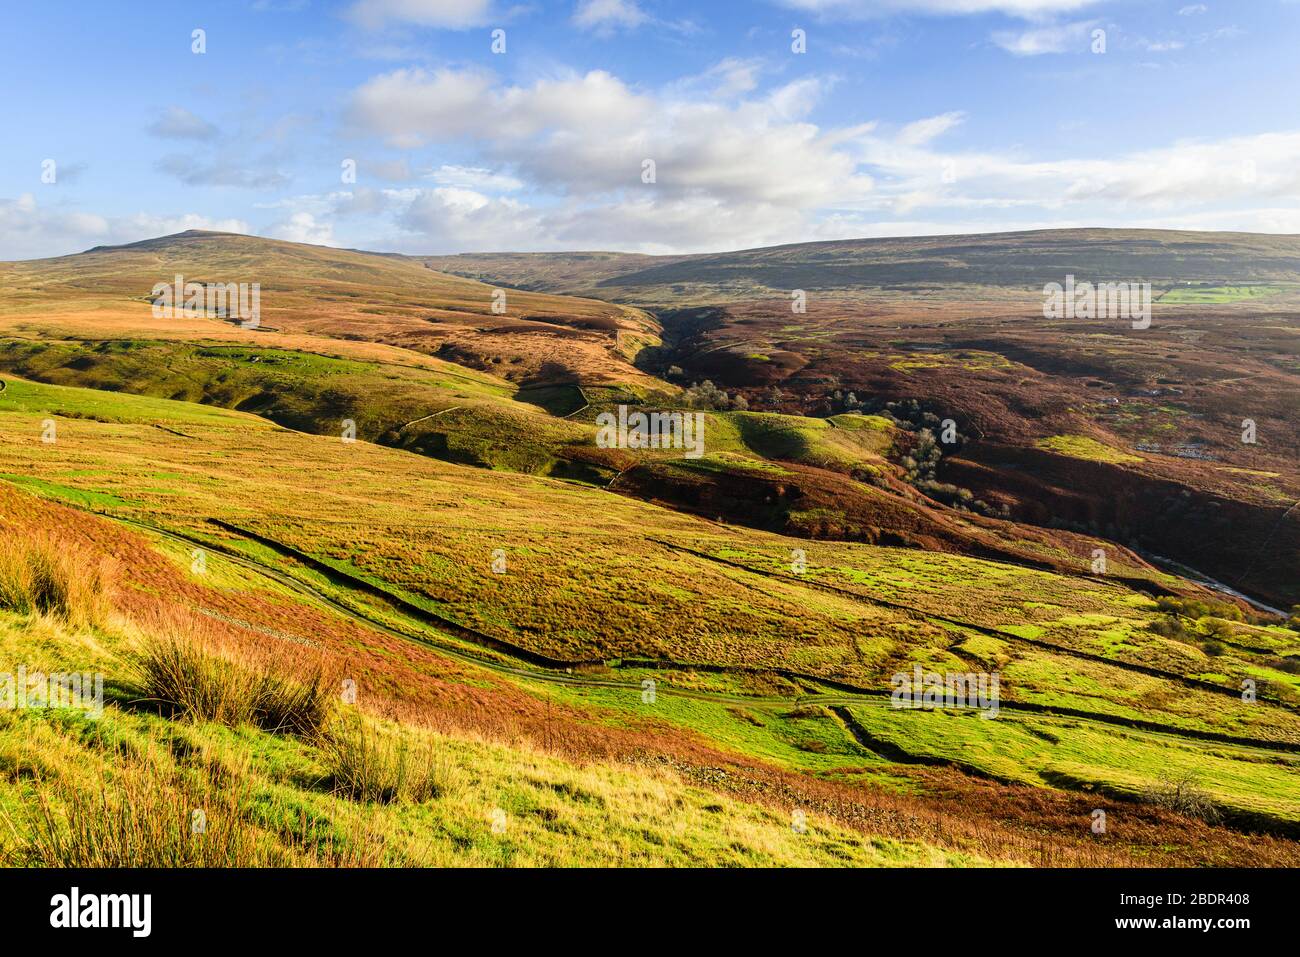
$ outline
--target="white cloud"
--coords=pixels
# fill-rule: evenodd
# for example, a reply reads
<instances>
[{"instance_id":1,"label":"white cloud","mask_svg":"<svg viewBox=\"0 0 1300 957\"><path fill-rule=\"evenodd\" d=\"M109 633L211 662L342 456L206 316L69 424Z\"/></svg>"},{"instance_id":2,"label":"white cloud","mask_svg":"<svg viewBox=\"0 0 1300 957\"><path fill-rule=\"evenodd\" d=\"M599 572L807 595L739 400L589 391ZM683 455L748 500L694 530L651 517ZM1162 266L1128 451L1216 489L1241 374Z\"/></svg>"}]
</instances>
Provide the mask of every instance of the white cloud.
<instances>
[{"instance_id":1,"label":"white cloud","mask_svg":"<svg viewBox=\"0 0 1300 957\"><path fill-rule=\"evenodd\" d=\"M1213 140L1186 140L1157 149L1133 151L1101 159L1028 159L1009 153L938 150L933 144L955 121L950 113L884 131L874 123L828 133L825 138L850 157L855 169L871 171L875 188L858 192L816 191L786 195L768 185L758 190L741 175L734 195L717 188L660 191L640 186L605 194L582 192L525 199L493 194L498 175L475 167L442 167L437 172L443 179L478 180L478 184L337 192L282 201L271 206L311 215L300 223L321 231L277 234L309 241L334 241L323 231L326 223L345 224L352 235L342 245L420 253L608 248L653 253L718 251L774 244L863 236L944 234L1090 225L1284 232L1300 232L1300 131ZM723 167L735 166L734 156L717 157Z\"/></svg>"},{"instance_id":2,"label":"white cloud","mask_svg":"<svg viewBox=\"0 0 1300 957\"><path fill-rule=\"evenodd\" d=\"M903 127L897 138L900 143L907 146L923 146L962 122L965 115L961 112L949 112L940 115L911 122Z\"/></svg>"},{"instance_id":3,"label":"white cloud","mask_svg":"<svg viewBox=\"0 0 1300 957\"><path fill-rule=\"evenodd\" d=\"M1071 23L1053 24L1020 31L997 31L990 37L996 45L1017 56L1033 56L1071 51L1078 52L1087 52L1089 48L1088 40L1090 30L1099 21L1080 21Z\"/></svg>"},{"instance_id":4,"label":"white cloud","mask_svg":"<svg viewBox=\"0 0 1300 957\"><path fill-rule=\"evenodd\" d=\"M136 242L143 239L195 229L246 234L251 232L249 223L237 218L213 218L195 213L167 216L160 216L143 212L126 217L113 217L108 219L110 243Z\"/></svg>"},{"instance_id":5,"label":"white cloud","mask_svg":"<svg viewBox=\"0 0 1300 957\"><path fill-rule=\"evenodd\" d=\"M360 129L385 135L392 144L407 147L434 141L471 140L495 163L530 183L562 194L593 195L631 190L665 198L702 195L742 202L817 203L856 196L870 189L870 178L856 174L851 158L831 137L803 119L824 91L819 80L808 78L785 84L764 97L727 105L639 93L604 71L539 81L530 86L501 86L488 74L475 72L400 70L372 80L356 92L350 118ZM657 181L652 187L640 182L645 160L655 162Z\"/></svg>"},{"instance_id":6,"label":"white cloud","mask_svg":"<svg viewBox=\"0 0 1300 957\"><path fill-rule=\"evenodd\" d=\"M486 24L492 17L492 0L358 0L348 11L348 16L366 29L379 29L390 22L409 23L419 26L454 29L465 29Z\"/></svg>"},{"instance_id":7,"label":"white cloud","mask_svg":"<svg viewBox=\"0 0 1300 957\"><path fill-rule=\"evenodd\" d=\"M517 178L484 168L449 165L444 165L428 172L425 177L440 185L462 187L479 190L504 191L514 191L522 188L525 184Z\"/></svg>"},{"instance_id":8,"label":"white cloud","mask_svg":"<svg viewBox=\"0 0 1300 957\"><path fill-rule=\"evenodd\" d=\"M318 222L312 213L305 211L293 212L289 217L270 226L264 233L268 237L302 243L321 245L331 244L333 237L333 230L331 224Z\"/></svg>"},{"instance_id":9,"label":"white cloud","mask_svg":"<svg viewBox=\"0 0 1300 957\"><path fill-rule=\"evenodd\" d=\"M635 0L579 0L573 18L574 24L583 29L606 33L619 29L634 29L651 20Z\"/></svg>"},{"instance_id":10,"label":"white cloud","mask_svg":"<svg viewBox=\"0 0 1300 957\"><path fill-rule=\"evenodd\" d=\"M148 131L153 135L165 138L205 140L212 139L218 132L216 127L184 108L176 106L171 106L149 126Z\"/></svg>"},{"instance_id":11,"label":"white cloud","mask_svg":"<svg viewBox=\"0 0 1300 957\"><path fill-rule=\"evenodd\" d=\"M483 71L442 69L432 73L419 69L403 69L371 79L354 94L349 111L350 120L366 132L384 135L392 146L410 148L435 141L451 141L466 137L481 141L522 140L554 127L598 139L610 130L644 118L654 108L651 99L632 92L620 81L604 71L537 81L532 87L501 87L492 75Z\"/></svg>"},{"instance_id":12,"label":"white cloud","mask_svg":"<svg viewBox=\"0 0 1300 957\"><path fill-rule=\"evenodd\" d=\"M756 82L759 66L724 62L709 71L654 91L631 88L610 73L597 71L512 86L485 72L401 70L375 78L358 90L351 104L351 124L400 144L452 143L480 161L425 174L438 188L383 192L385 208L403 230L403 247L432 250L589 248L602 246L647 251L725 249L822 237L829 231L963 217L968 221L1049 222L1077 218L1117 224L1164 215L1213 215L1225 202L1283 211L1300 197L1300 132L1186 142L1088 160L1063 141L1036 158L1009 152L947 151L936 145L947 132L971 119L956 110L885 129L874 123L827 129L809 121L828 84L812 76L758 92L753 87L726 100L698 96L712 76L745 75L737 90ZM641 182L642 161L655 162L656 183Z\"/></svg>"},{"instance_id":13,"label":"white cloud","mask_svg":"<svg viewBox=\"0 0 1300 957\"><path fill-rule=\"evenodd\" d=\"M213 219L195 213L163 216L142 212L127 216L111 217L64 207L41 205L32 194L23 194L14 199L0 199L0 260L30 259L61 255L83 250L95 245L112 245L132 242L191 229L206 229L229 232L249 233L248 223L237 219Z\"/></svg>"},{"instance_id":14,"label":"white cloud","mask_svg":"<svg viewBox=\"0 0 1300 957\"><path fill-rule=\"evenodd\" d=\"M725 59L711 68L707 73L708 77L717 81L713 91L716 96L726 98L750 92L757 88L761 63L752 59L733 58Z\"/></svg>"},{"instance_id":15,"label":"white cloud","mask_svg":"<svg viewBox=\"0 0 1300 957\"><path fill-rule=\"evenodd\" d=\"M766 62L758 58L728 57L710 66L703 72L678 79L664 87L660 94L660 99L732 101L757 89L761 75L770 69Z\"/></svg>"},{"instance_id":16,"label":"white cloud","mask_svg":"<svg viewBox=\"0 0 1300 957\"><path fill-rule=\"evenodd\" d=\"M1103 159L1030 160L998 153L944 152L909 146L898 140L869 133L859 139L860 159L877 174L878 189L867 204L886 216L907 215L917 209L1035 209L1067 214L1070 209L1110 218L1111 225L1157 215L1212 214L1228 202L1244 206L1264 200L1300 203L1300 130L1212 140L1183 140L1165 147L1123 153Z\"/></svg>"},{"instance_id":17,"label":"white cloud","mask_svg":"<svg viewBox=\"0 0 1300 957\"><path fill-rule=\"evenodd\" d=\"M1184 6L1178 10L1179 16L1193 16L1203 14L1209 11L1207 5L1198 3Z\"/></svg>"},{"instance_id":18,"label":"white cloud","mask_svg":"<svg viewBox=\"0 0 1300 957\"><path fill-rule=\"evenodd\" d=\"M454 187L440 187L417 191L397 217L398 224L412 235L411 249L430 248L440 251L488 250L555 248L547 245L547 229L543 226L541 214L510 198L490 197L473 190Z\"/></svg>"},{"instance_id":19,"label":"white cloud","mask_svg":"<svg viewBox=\"0 0 1300 957\"><path fill-rule=\"evenodd\" d=\"M1032 20L1075 11L1097 4L1102 0L776 0L783 6L830 17L869 17L896 14L949 15L966 15L996 13Z\"/></svg>"}]
</instances>

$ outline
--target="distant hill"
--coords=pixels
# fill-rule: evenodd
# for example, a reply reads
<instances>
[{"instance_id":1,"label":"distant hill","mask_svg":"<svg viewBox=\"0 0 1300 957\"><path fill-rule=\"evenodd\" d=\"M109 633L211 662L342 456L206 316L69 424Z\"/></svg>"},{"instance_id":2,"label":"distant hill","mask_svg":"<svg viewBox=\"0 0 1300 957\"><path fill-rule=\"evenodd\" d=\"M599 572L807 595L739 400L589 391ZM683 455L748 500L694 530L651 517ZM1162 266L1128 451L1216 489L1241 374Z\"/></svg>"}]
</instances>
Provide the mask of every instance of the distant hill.
<instances>
[{"instance_id":1,"label":"distant hill","mask_svg":"<svg viewBox=\"0 0 1300 957\"><path fill-rule=\"evenodd\" d=\"M262 327L293 333L385 343L445 358L516 381L638 382L642 377L628 360L640 344L657 342L658 325L641 311L594 300L507 290L433 270L408 258L288 242L244 235L194 230L125 245L96 247L81 254L0 264L0 317L31 317L46 325L60 314L111 316L124 335L181 330L183 319L157 320L149 313L153 286L181 274L186 281L259 284ZM199 321L213 332L230 324L213 318Z\"/></svg>"},{"instance_id":2,"label":"distant hill","mask_svg":"<svg viewBox=\"0 0 1300 957\"><path fill-rule=\"evenodd\" d=\"M1300 282L1300 236L1240 233L1114 229L1069 229L970 235L869 239L793 244L726 253L674 256L584 252L523 254L511 253L418 257L424 264L441 271L530 289L644 304L755 297L778 289L845 290L879 288L905 291L932 285L1037 287L1069 274L1098 280L1207 283Z\"/></svg>"}]
</instances>

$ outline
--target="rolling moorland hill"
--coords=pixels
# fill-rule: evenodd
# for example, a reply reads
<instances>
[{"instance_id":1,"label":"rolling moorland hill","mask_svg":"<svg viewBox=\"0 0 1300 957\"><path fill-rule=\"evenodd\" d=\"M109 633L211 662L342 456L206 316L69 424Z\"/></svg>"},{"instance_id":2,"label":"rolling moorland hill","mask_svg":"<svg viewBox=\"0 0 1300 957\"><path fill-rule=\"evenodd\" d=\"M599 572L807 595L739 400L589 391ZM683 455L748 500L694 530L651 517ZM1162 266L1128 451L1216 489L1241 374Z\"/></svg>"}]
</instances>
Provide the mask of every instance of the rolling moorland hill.
<instances>
[{"instance_id":1,"label":"rolling moorland hill","mask_svg":"<svg viewBox=\"0 0 1300 957\"><path fill-rule=\"evenodd\" d=\"M117 247L98 247L74 256L0 264L0 282L9 328L22 330L24 317L35 316L41 335L58 328L64 316L76 317L77 327L92 312L103 337L125 330L135 336L154 334L174 338L203 332L177 318L153 319L150 308L153 285L181 276L189 282L243 282L260 284L262 329L310 336L357 339L400 346L496 373L510 381L565 378L636 380L642 376L622 360L654 337L656 325L638 310L587 300L507 290L499 313L494 311L494 287L425 269L400 258L228 234L194 231Z\"/></svg>"},{"instance_id":2,"label":"rolling moorland hill","mask_svg":"<svg viewBox=\"0 0 1300 957\"><path fill-rule=\"evenodd\" d=\"M658 256L599 252L551 253L492 253L413 257L433 269L531 289L663 307L750 297L761 291L783 293L796 288L821 291L865 288L914 292L928 286L1039 288L1068 274L1119 281L1134 279L1159 283L1277 282L1300 283L1300 236L1158 230L1067 229L956 236L913 237L813 242L714 254Z\"/></svg>"},{"instance_id":3,"label":"rolling moorland hill","mask_svg":"<svg viewBox=\"0 0 1300 957\"><path fill-rule=\"evenodd\" d=\"M474 314L491 287L438 277L392 258L215 234L190 234L88 254L85 266L63 259L29 263L0 276L15 292L0 310L0 329L13 333L0 354L0 370L41 381L201 402L263 415L284 426L319 434L338 434L347 422L358 437L465 464L568 478L716 518L812 537L879 542L1019 561L1038 568L1086 569L1096 547L1110 548L1114 574L1153 579L1155 570L1128 550L1075 531L1031 528L965 509L951 510L908 482L908 471L900 462L917 441L897 422L877 416L833 416L825 419L752 412L711 400L703 404L709 438L703 457L685 460L674 452L600 448L595 441L597 415L621 405L683 405L682 387L648 375L608 348L614 340L589 332L591 353L605 364L584 369L579 363L511 381L512 363L479 362L502 376L450 362L436 339L418 338L407 348L390 344L390 323L373 317L396 301L417 303L417 295L401 285L413 273L446 296L448 287L474 299L439 301L441 314ZM159 318L134 290L151 287L150 269L226 282L249 274L269 277L263 297L268 318L253 330L221 315ZM563 297L540 298L558 315L544 327L505 336L516 350L547 351L535 342L549 338L557 353L572 353ZM121 256L115 284L97 298L85 293L113 264ZM299 286L334 290L315 310ZM655 348L659 327L647 316L649 335L635 359ZM609 306L578 300L580 317ZM1177 592L1181 586L1166 577L1150 587ZM340 307L336 287L346 287L348 301ZM263 245L264 258L251 265L249 257Z\"/></svg>"},{"instance_id":4,"label":"rolling moorland hill","mask_svg":"<svg viewBox=\"0 0 1300 957\"><path fill-rule=\"evenodd\" d=\"M57 707L0 714L0 835L11 863L102 862L109 846L126 862L816 864L1295 864L1300 828L1300 635L1281 618L1169 572L1150 547L1281 603L1299 568L1284 500L1296 492L1295 467L1275 445L1296 384L1287 280L1220 276L1158 308L1148 333L1056 323L939 286L912 305L854 288L794 316L780 296L656 308L508 289L508 314L491 313L491 293L511 280L468 281L398 258L195 232L61 259L0 265L0 648L32 669L104 672L108 707L97 721ZM594 415L619 405L699 411L707 420L705 454L598 447ZM263 324L247 330L223 317L154 318L148 290L178 270L195 280L262 282ZM965 708L890 708L894 676L924 670L1001 675L1001 709L994 721ZM1214 437L1214 407L1255 395L1261 445L1244 450ZM209 808L216 841L193 842L180 827L194 805ZM1204 436L1195 458L1170 453L1192 421ZM1179 521L1146 510L1154 494L1182 501ZM959 420L957 448L939 448L940 412ZM689 387L710 376L728 395Z\"/></svg>"},{"instance_id":5,"label":"rolling moorland hill","mask_svg":"<svg viewBox=\"0 0 1300 957\"><path fill-rule=\"evenodd\" d=\"M707 380L743 395L754 410L824 416L850 408L873 412L906 404L905 416L932 426L949 418L958 426L957 441L942 445L936 480L950 500L957 488L1016 520L1101 534L1153 555L1169 558L1282 609L1300 601L1300 472L1300 439L1291 424L1300 396L1300 237L1137 230L1054 230L990 235L812 243L713 255L653 257L606 254L489 255L424 258L432 267L535 289L602 296L655 309L666 346L642 353L641 367L679 381ZM1091 282L1151 282L1151 325L1137 329L1128 318L1045 318L1043 286L1072 276ZM791 308L795 289L807 294L801 312Z\"/></svg>"}]
</instances>

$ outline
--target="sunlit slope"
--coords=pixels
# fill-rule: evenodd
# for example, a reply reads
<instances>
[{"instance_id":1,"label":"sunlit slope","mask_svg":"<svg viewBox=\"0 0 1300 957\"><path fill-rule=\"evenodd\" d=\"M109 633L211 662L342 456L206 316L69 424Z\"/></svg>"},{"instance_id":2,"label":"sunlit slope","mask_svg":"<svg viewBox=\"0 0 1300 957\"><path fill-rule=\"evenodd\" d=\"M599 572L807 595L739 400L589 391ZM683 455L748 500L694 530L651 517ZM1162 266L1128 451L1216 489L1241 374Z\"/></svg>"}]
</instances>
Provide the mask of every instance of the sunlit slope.
<instances>
[{"instance_id":1,"label":"sunlit slope","mask_svg":"<svg viewBox=\"0 0 1300 957\"><path fill-rule=\"evenodd\" d=\"M724 749L649 712L632 718L595 705L575 707L548 698L543 690L437 653L417 640L404 640L214 552L199 573L176 541L68 509L0 482L0 659L42 674L101 674L104 687L103 713L29 707L0 711L0 861L4 866L838 866L960 865L986 862L969 834L925 843L896 822L871 828L809 807L801 833L790 828L792 791L775 800L721 793L691 778L696 764L726 765L733 773L798 783L795 775ZM239 668L269 667L282 676L320 667L331 687L345 678L356 685L356 700L333 703L320 734L170 712L141 685L140 649L161 639L221 648ZM58 549L77 591L40 612L25 608L14 561ZM372 749L384 743L398 751L371 750L371 783L384 786L356 794L341 781L333 743L363 732ZM207 829L197 841L189 833L195 808L205 809ZM67 611L86 611L92 598L98 611L88 620L68 620ZM405 774L395 777L392 754L406 755ZM1011 862L1029 858L1017 847L998 855ZM883 795L862 795L865 804L890 804ZM626 760L634 748L655 762ZM560 747L540 732L563 735Z\"/></svg>"},{"instance_id":2,"label":"sunlit slope","mask_svg":"<svg viewBox=\"0 0 1300 957\"><path fill-rule=\"evenodd\" d=\"M38 335L217 337L249 342L257 335L215 318L155 318L151 312L150 290L181 275L186 282L259 284L261 309L260 330L388 343L486 369L512 380L636 381L643 377L627 361L643 346L657 341L657 325L640 311L607 303L505 289L433 271L403 258L229 234L193 231L124 246L96 248L85 253L52 259L0 264L0 329Z\"/></svg>"},{"instance_id":3,"label":"sunlit slope","mask_svg":"<svg viewBox=\"0 0 1300 957\"><path fill-rule=\"evenodd\" d=\"M299 553L388 590L460 627L469 644L481 638L569 664L640 658L681 665L722 665L836 681L884 692L892 674L915 664L997 664L1008 673L1007 696L1041 701L1055 696L1121 717L1152 716L1190 728L1281 740L1300 731L1291 709L1237 701L1240 678L1254 676L1281 702L1296 700L1292 676L1276 667L1295 633L1279 628L1244 634L1210 660L1196 644L1161 637L1147 627L1161 617L1152 600L1119 585L948 555L839 543L814 543L712 523L582 485L458 466L364 443L289 432L251 416L186 404L11 381L0 399L0 473L15 484L106 513L164 526L201 540L287 561ZM1074 694L1079 668L1101 669ZM791 571L797 548L806 557L806 572ZM56 442L41 442L52 422Z\"/></svg>"},{"instance_id":4,"label":"sunlit slope","mask_svg":"<svg viewBox=\"0 0 1300 957\"><path fill-rule=\"evenodd\" d=\"M10 341L0 353L0 370L41 381L206 403L255 413L297 430L338 437L344 434L462 464L571 479L735 523L802 536L900 544L1077 571L1087 569L1092 551L1103 544L1111 551L1115 574L1149 578L1154 572L1128 551L1084 536L1024 528L937 508L900 480L901 470L888 459L899 436L897 427L877 416L843 415L827 419L749 412L699 412L705 428L699 457L683 457L681 449L603 448L597 441L597 416L604 411L617 416L620 404L652 401L631 388L599 389L564 386L519 389L486 375L442 363L430 368L288 350L126 339L95 343L62 340ZM1161 588L1182 587L1169 578Z\"/></svg>"},{"instance_id":5,"label":"sunlit slope","mask_svg":"<svg viewBox=\"0 0 1300 957\"><path fill-rule=\"evenodd\" d=\"M847 396L869 413L903 402L956 427L957 441L945 447L933 481L1024 526L1063 528L1128 544L1150 556L1164 556L1273 608L1286 610L1300 600L1300 447L1291 420L1300 398L1297 340L1300 324L1300 237L1280 235L1150 230L1076 229L978 235L848 240L665 258L593 254L469 256L425 260L453 272L655 307L665 325L668 348L647 358L646 367L743 393L751 408L823 418L842 410ZM1150 283L1150 321L1134 316L1045 316L1042 289L1069 276L1092 283Z\"/></svg>"},{"instance_id":6,"label":"sunlit slope","mask_svg":"<svg viewBox=\"0 0 1300 957\"><path fill-rule=\"evenodd\" d=\"M98 719L64 709L0 714L0 814L15 826L0 833L0 860L25 865L439 864L958 865L990 861L1051 866L1238 863L1272 867L1296 860L1292 842L1209 826L1147 803L990 782L912 759L891 745L888 759L858 741L864 721L892 714L868 699L852 713L780 687L741 694L718 675L694 686L685 672L654 671L660 697L647 701L637 673L522 669L488 661L477 664L443 644L447 637L401 614L385 625L358 592L297 569L292 577L261 561L211 549L198 571L190 546L176 536L75 511L0 483L0 536L8 557L52 541L80 575L108 561L112 614L74 625L57 611L34 615L8 604L0 610L0 655L48 672L91 670L105 673L106 708ZM356 700L337 703L326 737L163 712L146 694L131 660L141 645L162 635L215 642L248 667L260 661L282 674L317 662L334 678L356 678ZM342 790L330 742L358 725L409 756L409 789L366 796ZM1277 785L1285 775L1242 748L1215 745L1215 767L1231 769L1227 800L1247 775L1267 780L1268 821L1282 821ZM1109 767L1137 752L1154 764L1172 747L1191 754L1198 744L1108 725ZM1009 719L1008 738L1095 740L1096 725L1042 715ZM188 821L195 806L209 809L209 838L199 843L176 838L169 822ZM1106 841L1090 834L1088 810L1101 804L1112 817ZM375 788L392 779L391 752L367 777ZM50 841L65 814L78 839ZM925 726L897 713L903 728Z\"/></svg>"}]
</instances>

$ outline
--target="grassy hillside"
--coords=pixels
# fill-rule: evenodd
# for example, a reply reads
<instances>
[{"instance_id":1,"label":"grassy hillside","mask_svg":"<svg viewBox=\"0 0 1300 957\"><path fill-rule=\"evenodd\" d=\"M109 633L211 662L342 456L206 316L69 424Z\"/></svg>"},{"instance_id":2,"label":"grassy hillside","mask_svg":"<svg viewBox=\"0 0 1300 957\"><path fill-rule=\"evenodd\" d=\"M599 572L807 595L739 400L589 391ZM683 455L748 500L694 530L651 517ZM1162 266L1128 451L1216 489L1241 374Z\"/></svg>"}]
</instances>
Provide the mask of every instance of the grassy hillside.
<instances>
[{"instance_id":1,"label":"grassy hillside","mask_svg":"<svg viewBox=\"0 0 1300 957\"><path fill-rule=\"evenodd\" d=\"M198 402L256 413L284 426L321 435L342 436L345 425L363 439L466 465L561 477L756 526L816 536L875 541L885 537L932 549L963 550L1077 567L1090 549L1077 542L1027 541L1008 525L986 528L946 518L897 479L900 469L890 461L900 436L896 424L880 416L842 415L825 419L737 411L701 413L705 426L703 455L683 461L680 450L605 449L596 445L596 416L624 405L680 407L685 402L666 391L564 387L525 388L432 359L430 366L334 356L298 350L130 339L90 342L45 338L9 341L0 352L0 369L43 381ZM754 496L767 498L767 507L755 507Z\"/></svg>"},{"instance_id":2,"label":"grassy hillside","mask_svg":"<svg viewBox=\"0 0 1300 957\"><path fill-rule=\"evenodd\" d=\"M531 743L506 743L467 731L445 732L384 718L377 708L331 704L329 722L319 733L292 733L211 716L160 714L133 662L158 636L116 616L91 628L70 626L54 607L43 614L0 611L0 655L44 672L101 671L113 677L112 698L101 717L91 718L71 709L3 713L0 721L0 860L9 865L118 866L912 866L983 864L977 856L884 836L870 839L814 812L804 832L793 831L788 814L695 787L673 770L606 762L576 764ZM202 813L203 832L193 833L194 812ZM235 656L234 645L222 638L223 654ZM244 652L238 668L256 668Z\"/></svg>"},{"instance_id":3,"label":"grassy hillside","mask_svg":"<svg viewBox=\"0 0 1300 957\"><path fill-rule=\"evenodd\" d=\"M487 369L515 381L639 381L643 376L627 361L644 345L657 343L657 325L641 311L595 301L508 290L495 311L497 287L439 273L402 258L228 234L193 231L120 247L100 247L74 256L0 264L0 329L30 335L85 334L87 317L93 321L97 338L223 339L249 344L268 332L385 343ZM156 283L172 283L176 274L191 282L260 284L260 331L242 329L220 317L154 318L149 294Z\"/></svg>"},{"instance_id":4,"label":"grassy hillside","mask_svg":"<svg viewBox=\"0 0 1300 957\"><path fill-rule=\"evenodd\" d=\"M656 308L666 344L643 354L642 367L683 381L706 380L744 397L751 410L827 418L841 412L908 409L914 433L952 421L957 437L914 485L946 504L984 502L980 513L1102 537L1184 565L1278 610L1300 602L1300 471L1300 445L1289 418L1300 400L1296 340L1300 317L1300 242L1293 236L1140 230L1081 229L964 236L839 241L660 259L595 255L446 257L424 260L442 270ZM1046 318L1042 289L1071 275L1084 282L1150 282L1154 301L1149 325L1135 329L1132 317ZM646 484L673 484L657 475Z\"/></svg>"},{"instance_id":5,"label":"grassy hillside","mask_svg":"<svg viewBox=\"0 0 1300 957\"><path fill-rule=\"evenodd\" d=\"M1030 864L1047 828L1051 859L1079 863L1149 855L1171 862L1222 860L1238 845L1228 826L1288 830L1300 806L1292 754L1300 729L1286 657L1296 648L1295 631L1214 619L1214 609L1178 614L1185 630L1168 638L1169 610L1123 586L963 558L860 545L806 542L708 522L580 485L468 468L362 442L299 434L248 415L188 403L12 381L0 396L0 474L28 494L3 493L6 541L23 542L54 526L77 540L65 552L118 559L114 607L130 624L57 625L80 638L50 637L49 611L8 600L7 638L20 661L56 652L64 665L108 673L114 709L99 726L134 742L141 766L86 762L109 777L203 775L210 764L237 766L255 816L231 809L264 852L353 862L356 797L340 799L326 761L338 741L140 712L139 679L115 657L159 631L219 629L218 646L254 655L306 648L337 675L354 675L371 733L409 738L407 751L432 750L453 782L395 802L361 801L368 826L401 831L383 842L383 860L616 863L634 832L666 841L665 861L867 863L997 859ZM889 709L890 674L914 667L1003 673L1004 717L978 724L987 744L938 751L928 731L937 716ZM7 747L48 740L49 767L37 777L14 758L5 797L12 814L31 813L44 787L57 808L88 787L78 754L102 739L55 714L22 714ZM1190 824L1156 800L1182 755L1214 756L1224 772L1200 781L1222 821ZM826 842L814 849L787 839L791 811L825 807ZM1128 831L1099 846L1086 828L1099 788ZM648 809L661 795L719 821L684 813L676 842ZM527 821L508 853L490 832L495 807ZM1103 759L1085 744L1121 732L1137 744ZM1259 680L1260 701L1242 703L1237 689L1244 674ZM955 790L978 811L964 824L947 803ZM1018 817L1023 787L1042 795L1037 815ZM50 512L52 499L106 516ZM1006 773L1006 754L1028 751L1018 774ZM790 571L793 549L807 550L807 572ZM745 807L701 797L699 788L722 792ZM899 830L898 807L925 822ZM724 786L704 769L734 767ZM646 679L659 690L653 705L642 698ZM571 767L599 756L610 768ZM159 756L144 744L172 741ZM57 441L40 441L51 420Z\"/></svg>"},{"instance_id":6,"label":"grassy hillside","mask_svg":"<svg viewBox=\"0 0 1300 957\"><path fill-rule=\"evenodd\" d=\"M525 272L483 284L406 259L201 233L0 268L0 657L27 670L102 672L107 706L101 718L67 708L0 709L0 852L10 864L1294 865L1300 835L1300 631L1160 567L1141 548L1220 574L1255 593L1284 595L1295 580L1291 505L1300 490L1282 429L1294 384L1285 239L1087 232L786 247L672 262L594 253L557 258L503 257ZM1032 320L999 276L1029 275L1083 249L1103 268L1181 263L1175 290L1145 335ZM146 293L172 271L200 279L263 282L263 326L244 330L217 316L157 320ZM698 412L706 424L700 458L675 449L601 448L597 417L620 408ZM900 710L890 703L897 676L923 672L999 675L997 717L957 706ZM723 304L665 309L655 317L628 306L514 288L667 289L671 300L707 294ZM938 270L934 286L870 288L875 265ZM786 269L835 291L793 315L783 291ZM997 262L1003 272L971 283L940 276ZM1256 419L1263 442L1244 447L1235 436L1241 417ZM1274 270L1266 282L1237 268L1250 256ZM201 841L188 831L194 808L211 828ZM490 310L492 290L507 285L508 312ZM1104 807L1109 832L1090 831L1092 810Z\"/></svg>"}]
</instances>

